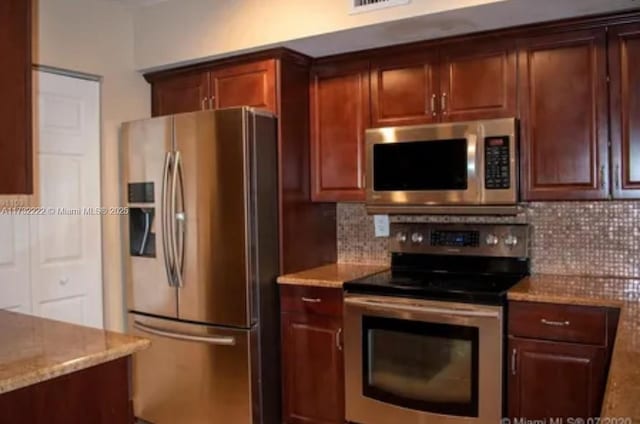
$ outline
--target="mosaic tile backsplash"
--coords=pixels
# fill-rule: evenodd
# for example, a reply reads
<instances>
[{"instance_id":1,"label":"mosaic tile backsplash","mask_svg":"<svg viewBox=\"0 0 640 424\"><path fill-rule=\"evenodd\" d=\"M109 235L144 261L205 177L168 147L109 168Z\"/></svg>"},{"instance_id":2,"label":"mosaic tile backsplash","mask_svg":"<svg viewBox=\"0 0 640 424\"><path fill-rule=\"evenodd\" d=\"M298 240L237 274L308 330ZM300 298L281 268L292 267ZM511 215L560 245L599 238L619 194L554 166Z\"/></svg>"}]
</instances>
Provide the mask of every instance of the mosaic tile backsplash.
<instances>
[{"instance_id":1,"label":"mosaic tile backsplash","mask_svg":"<svg viewBox=\"0 0 640 424\"><path fill-rule=\"evenodd\" d=\"M532 227L532 272L550 274L632 277L640 278L640 202L630 201L605 201L601 202L538 202L527 204L520 215L507 217L429 216L390 216L391 222L445 222L468 223L529 223ZM363 204L338 203L337 210L338 261L346 263L388 264L387 238L375 238L373 227L373 217L368 215Z\"/></svg>"}]
</instances>

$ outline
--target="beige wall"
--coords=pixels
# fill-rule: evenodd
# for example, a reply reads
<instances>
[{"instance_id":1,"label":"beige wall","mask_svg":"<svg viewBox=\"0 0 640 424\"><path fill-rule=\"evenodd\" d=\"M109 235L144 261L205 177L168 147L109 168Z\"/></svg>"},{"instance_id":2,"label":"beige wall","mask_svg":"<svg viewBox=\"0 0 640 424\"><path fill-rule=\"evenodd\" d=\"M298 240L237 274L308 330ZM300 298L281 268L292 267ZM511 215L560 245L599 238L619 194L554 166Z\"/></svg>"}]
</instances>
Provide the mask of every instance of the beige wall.
<instances>
[{"instance_id":1,"label":"beige wall","mask_svg":"<svg viewBox=\"0 0 640 424\"><path fill-rule=\"evenodd\" d=\"M135 16L136 54L136 63L139 69L145 69L259 47L292 40L410 17L436 13L455 9L499 2L504 0L413 0L409 5L390 8L372 13L349 15L349 0L171 0L138 9Z\"/></svg>"},{"instance_id":2,"label":"beige wall","mask_svg":"<svg viewBox=\"0 0 640 424\"><path fill-rule=\"evenodd\" d=\"M148 117L150 113L150 96L149 87L140 74L134 71L133 36L133 23L131 11L114 2L99 0L40 0L39 7L34 16L37 36L34 48L34 63L102 76L102 102L101 106L102 120L102 202L104 206L119 205L118 162L119 125L124 121ZM109 216L103 220L103 265L104 285L105 327L116 330L124 328L124 312L119 217Z\"/></svg>"}]
</instances>

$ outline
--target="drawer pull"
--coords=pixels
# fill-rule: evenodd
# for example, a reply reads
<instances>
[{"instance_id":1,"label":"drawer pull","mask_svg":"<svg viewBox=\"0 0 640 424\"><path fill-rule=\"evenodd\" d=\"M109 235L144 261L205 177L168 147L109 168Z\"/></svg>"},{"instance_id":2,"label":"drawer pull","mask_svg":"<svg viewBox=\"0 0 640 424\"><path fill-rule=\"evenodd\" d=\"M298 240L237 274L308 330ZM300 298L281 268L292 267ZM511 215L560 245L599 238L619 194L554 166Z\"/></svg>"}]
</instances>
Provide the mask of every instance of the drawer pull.
<instances>
[{"instance_id":1,"label":"drawer pull","mask_svg":"<svg viewBox=\"0 0 640 424\"><path fill-rule=\"evenodd\" d=\"M542 318L541 321L541 323L546 325L558 327L563 327L568 326L570 325L570 321L553 321Z\"/></svg>"},{"instance_id":2,"label":"drawer pull","mask_svg":"<svg viewBox=\"0 0 640 424\"><path fill-rule=\"evenodd\" d=\"M320 303L321 301L321 299L319 298L314 298L302 297L302 301L306 303Z\"/></svg>"}]
</instances>

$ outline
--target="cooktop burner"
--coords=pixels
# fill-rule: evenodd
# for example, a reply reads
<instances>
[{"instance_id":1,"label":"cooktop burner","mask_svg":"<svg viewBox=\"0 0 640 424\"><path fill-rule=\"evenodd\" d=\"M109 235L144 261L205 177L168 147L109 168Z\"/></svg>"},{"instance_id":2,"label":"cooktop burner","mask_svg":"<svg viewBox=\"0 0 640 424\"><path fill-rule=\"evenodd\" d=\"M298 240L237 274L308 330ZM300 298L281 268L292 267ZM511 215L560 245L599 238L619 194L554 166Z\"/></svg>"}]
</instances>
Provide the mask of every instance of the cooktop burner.
<instances>
[{"instance_id":1,"label":"cooktop burner","mask_svg":"<svg viewBox=\"0 0 640 424\"><path fill-rule=\"evenodd\" d=\"M500 305L506 303L506 292L529 273L528 242L527 244L528 228L523 225L462 225L440 224L394 224L392 228L395 235L390 241L391 259L391 270L345 283L344 290L353 293L399 296L451 301Z\"/></svg>"}]
</instances>

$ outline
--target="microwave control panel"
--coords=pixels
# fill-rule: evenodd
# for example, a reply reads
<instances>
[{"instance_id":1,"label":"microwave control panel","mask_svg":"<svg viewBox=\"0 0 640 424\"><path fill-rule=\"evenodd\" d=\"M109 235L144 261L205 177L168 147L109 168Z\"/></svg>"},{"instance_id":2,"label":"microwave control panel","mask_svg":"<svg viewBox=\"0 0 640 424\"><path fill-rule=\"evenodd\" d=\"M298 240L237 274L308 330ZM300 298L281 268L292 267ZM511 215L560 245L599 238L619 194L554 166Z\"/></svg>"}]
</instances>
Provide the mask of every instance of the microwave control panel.
<instances>
[{"instance_id":1,"label":"microwave control panel","mask_svg":"<svg viewBox=\"0 0 640 424\"><path fill-rule=\"evenodd\" d=\"M484 142L485 150L485 189L509 189L511 185L510 176L510 161L509 140L509 136L494 136L485 138Z\"/></svg>"}]
</instances>

